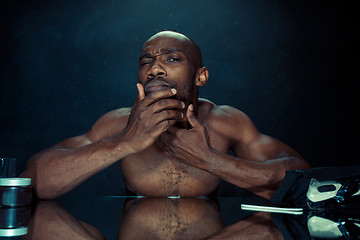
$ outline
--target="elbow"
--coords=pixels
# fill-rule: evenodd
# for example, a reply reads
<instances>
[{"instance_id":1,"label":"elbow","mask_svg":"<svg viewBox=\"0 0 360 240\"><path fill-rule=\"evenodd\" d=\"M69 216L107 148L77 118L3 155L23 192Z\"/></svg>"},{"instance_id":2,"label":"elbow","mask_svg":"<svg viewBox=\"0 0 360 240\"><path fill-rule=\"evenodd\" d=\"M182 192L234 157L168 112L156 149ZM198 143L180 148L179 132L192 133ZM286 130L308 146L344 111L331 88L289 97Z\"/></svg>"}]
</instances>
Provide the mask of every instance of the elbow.
<instances>
[{"instance_id":1,"label":"elbow","mask_svg":"<svg viewBox=\"0 0 360 240\"><path fill-rule=\"evenodd\" d=\"M258 176L253 183L255 188L259 189L257 194L268 199L270 199L273 194L277 191L286 175L286 171L306 169L311 167L305 160L295 157L284 157L280 159L281 163L276 164L272 164L266 165L266 167L261 169L257 175Z\"/></svg>"},{"instance_id":2,"label":"elbow","mask_svg":"<svg viewBox=\"0 0 360 240\"><path fill-rule=\"evenodd\" d=\"M36 197L40 199L48 199L46 200L54 199L62 195L64 195L63 194L60 187L55 184L52 180L52 179L46 176L41 176L41 175L36 177L34 183L33 187Z\"/></svg>"},{"instance_id":3,"label":"elbow","mask_svg":"<svg viewBox=\"0 0 360 240\"><path fill-rule=\"evenodd\" d=\"M274 191L276 191L279 187L281 183L285 176L286 172L285 170L278 170L276 171L270 172L264 176L264 180L263 180L267 189Z\"/></svg>"},{"instance_id":4,"label":"elbow","mask_svg":"<svg viewBox=\"0 0 360 240\"><path fill-rule=\"evenodd\" d=\"M32 162L31 166L27 168L24 172L20 174L20 177L25 178L31 178L31 183L33 192L36 197L40 199L48 199L46 200L54 199L62 195L60 189L54 184L52 182L47 175L42 173L41 169L39 169L38 165L36 162Z\"/></svg>"},{"instance_id":5,"label":"elbow","mask_svg":"<svg viewBox=\"0 0 360 240\"><path fill-rule=\"evenodd\" d=\"M285 160L286 160L285 164L280 164L276 166L270 172L269 170L267 174L264 174L264 181L268 187L277 190L285 177L287 171L299 170L311 168L311 167L306 161L301 158L295 157L289 157L284 159Z\"/></svg>"},{"instance_id":6,"label":"elbow","mask_svg":"<svg viewBox=\"0 0 360 240\"><path fill-rule=\"evenodd\" d=\"M302 160L302 164L301 168L298 169L310 169L311 167L311 165L307 162L304 160Z\"/></svg>"},{"instance_id":7,"label":"elbow","mask_svg":"<svg viewBox=\"0 0 360 240\"><path fill-rule=\"evenodd\" d=\"M49 200L54 199L62 195L62 194L53 187L43 183L35 182L34 187L33 185L34 192L37 198Z\"/></svg>"}]
</instances>

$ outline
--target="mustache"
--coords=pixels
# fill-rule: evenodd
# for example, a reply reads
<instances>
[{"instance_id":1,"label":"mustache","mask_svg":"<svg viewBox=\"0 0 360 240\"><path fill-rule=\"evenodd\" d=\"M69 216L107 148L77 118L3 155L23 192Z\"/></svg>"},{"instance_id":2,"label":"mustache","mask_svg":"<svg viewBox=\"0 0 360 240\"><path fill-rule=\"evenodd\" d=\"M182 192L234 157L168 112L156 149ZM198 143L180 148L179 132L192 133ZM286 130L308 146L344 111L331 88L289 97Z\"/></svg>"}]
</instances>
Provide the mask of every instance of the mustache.
<instances>
[{"instance_id":1,"label":"mustache","mask_svg":"<svg viewBox=\"0 0 360 240\"><path fill-rule=\"evenodd\" d=\"M169 86L171 85L169 81L166 78L162 77L153 77L155 78L150 78L144 85L144 87L146 87L150 84L154 84L155 81L159 83L160 83L161 82L166 84L164 85L169 85ZM157 84L159 85L161 84Z\"/></svg>"},{"instance_id":2,"label":"mustache","mask_svg":"<svg viewBox=\"0 0 360 240\"><path fill-rule=\"evenodd\" d=\"M153 77L155 78L151 78L143 85L145 92L145 94L149 93L149 88L156 86L162 86L170 88L174 86L165 78L163 77Z\"/></svg>"}]
</instances>

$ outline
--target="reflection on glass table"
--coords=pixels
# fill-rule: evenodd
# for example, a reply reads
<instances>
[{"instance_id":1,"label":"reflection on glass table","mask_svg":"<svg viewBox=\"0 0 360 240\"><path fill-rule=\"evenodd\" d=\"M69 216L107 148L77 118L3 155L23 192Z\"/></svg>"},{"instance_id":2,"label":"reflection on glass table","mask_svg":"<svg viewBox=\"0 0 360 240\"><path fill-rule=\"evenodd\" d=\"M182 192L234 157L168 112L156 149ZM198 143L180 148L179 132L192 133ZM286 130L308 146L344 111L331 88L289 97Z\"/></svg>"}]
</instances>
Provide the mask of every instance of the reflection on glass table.
<instances>
[{"instance_id":1,"label":"reflection on glass table","mask_svg":"<svg viewBox=\"0 0 360 240\"><path fill-rule=\"evenodd\" d=\"M119 239L202 239L223 228L224 224L220 215L219 208L216 202L206 198L140 198L127 201L124 206L122 219L118 235Z\"/></svg>"},{"instance_id":2,"label":"reflection on glass table","mask_svg":"<svg viewBox=\"0 0 360 240\"><path fill-rule=\"evenodd\" d=\"M69 211L57 202L49 201L40 201L37 205L29 225L29 233L22 239L51 239L55 236L59 239L218 239L241 238L249 236L259 239L271 239L270 235L281 240L281 234L271 221L269 213L253 213L243 211L239 208L230 210L231 205L237 205L236 199L224 199L194 198L87 198L66 199L63 205L71 205ZM239 217L246 217L242 220L226 226L222 217L220 209L220 204L225 204L228 217L227 223ZM101 222L107 215L114 229L109 229L106 223ZM119 204L123 206L122 211L118 211ZM115 206L114 211L111 212L111 206ZM85 209L85 204L90 209ZM74 212L73 216L70 211ZM241 212L241 216L237 215Z\"/></svg>"},{"instance_id":3,"label":"reflection on glass table","mask_svg":"<svg viewBox=\"0 0 360 240\"><path fill-rule=\"evenodd\" d=\"M159 198L109 197L64 197L54 201L40 201L33 206L31 219L28 221L30 209L26 208L27 218L21 221L20 209L17 213L18 221L23 225L28 223L28 233L21 237L7 237L2 239L118 239L303 239L358 239L360 226L359 221L359 212L355 211L343 213L305 212L300 215L243 210L241 208L241 204L255 204L266 205L266 202L258 198ZM12 219L11 215L17 212L12 210L7 212L7 220ZM4 208L2 208L1 226L4 227Z\"/></svg>"}]
</instances>

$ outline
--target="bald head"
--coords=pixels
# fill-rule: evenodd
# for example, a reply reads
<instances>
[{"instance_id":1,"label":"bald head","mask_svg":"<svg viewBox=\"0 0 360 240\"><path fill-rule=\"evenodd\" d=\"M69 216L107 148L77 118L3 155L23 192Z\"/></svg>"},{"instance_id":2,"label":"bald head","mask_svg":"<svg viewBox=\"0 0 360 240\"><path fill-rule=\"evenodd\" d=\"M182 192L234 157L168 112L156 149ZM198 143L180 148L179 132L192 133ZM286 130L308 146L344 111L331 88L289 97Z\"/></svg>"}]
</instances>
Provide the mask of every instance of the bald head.
<instances>
[{"instance_id":1,"label":"bald head","mask_svg":"<svg viewBox=\"0 0 360 240\"><path fill-rule=\"evenodd\" d=\"M191 42L190 38L189 38L183 34L178 32L166 30L167 31L161 31L155 34L146 41L147 42L152 40L158 37L162 37L173 38L182 41L189 41Z\"/></svg>"},{"instance_id":2,"label":"bald head","mask_svg":"<svg viewBox=\"0 0 360 240\"><path fill-rule=\"evenodd\" d=\"M174 39L174 41L182 42L186 45L188 50L188 54L193 63L195 67L195 69L202 67L202 58L201 51L197 44L195 42L185 35L181 33L173 31L167 30L165 31L161 31L157 33L152 36L145 42L143 48L148 43L151 41L161 38L166 39Z\"/></svg>"}]
</instances>

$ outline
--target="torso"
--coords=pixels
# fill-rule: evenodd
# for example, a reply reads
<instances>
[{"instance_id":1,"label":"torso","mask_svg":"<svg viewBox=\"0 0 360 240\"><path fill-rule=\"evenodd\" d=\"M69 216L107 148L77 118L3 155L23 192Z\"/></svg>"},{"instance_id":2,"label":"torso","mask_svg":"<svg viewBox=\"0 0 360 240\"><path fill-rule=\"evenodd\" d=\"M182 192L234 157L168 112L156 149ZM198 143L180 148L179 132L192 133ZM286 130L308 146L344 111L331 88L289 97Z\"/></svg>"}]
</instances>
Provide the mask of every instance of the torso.
<instances>
[{"instance_id":1,"label":"torso","mask_svg":"<svg viewBox=\"0 0 360 240\"><path fill-rule=\"evenodd\" d=\"M139 195L154 196L205 196L212 192L217 186L219 181L217 177L207 172L184 164L173 158L166 156L164 152L155 145L137 154L132 155L126 158L121 160L121 164L126 184L129 190Z\"/></svg>"},{"instance_id":2,"label":"torso","mask_svg":"<svg viewBox=\"0 0 360 240\"><path fill-rule=\"evenodd\" d=\"M118 239L202 239L223 228L223 222L219 211L218 204L206 198L135 198L126 202L123 209L123 215L119 231Z\"/></svg>"},{"instance_id":3,"label":"torso","mask_svg":"<svg viewBox=\"0 0 360 240\"><path fill-rule=\"evenodd\" d=\"M129 190L139 195L152 196L181 196L185 197L190 196L204 196L208 195L215 190L220 182L220 178L203 170L189 166L166 154L159 146L156 141L152 146L138 153L127 157L121 160L121 165L126 185ZM199 102L199 119L207 129L212 147L225 153L229 152L230 144L228 139L212 129L207 116L214 106L211 102Z\"/></svg>"}]
</instances>

